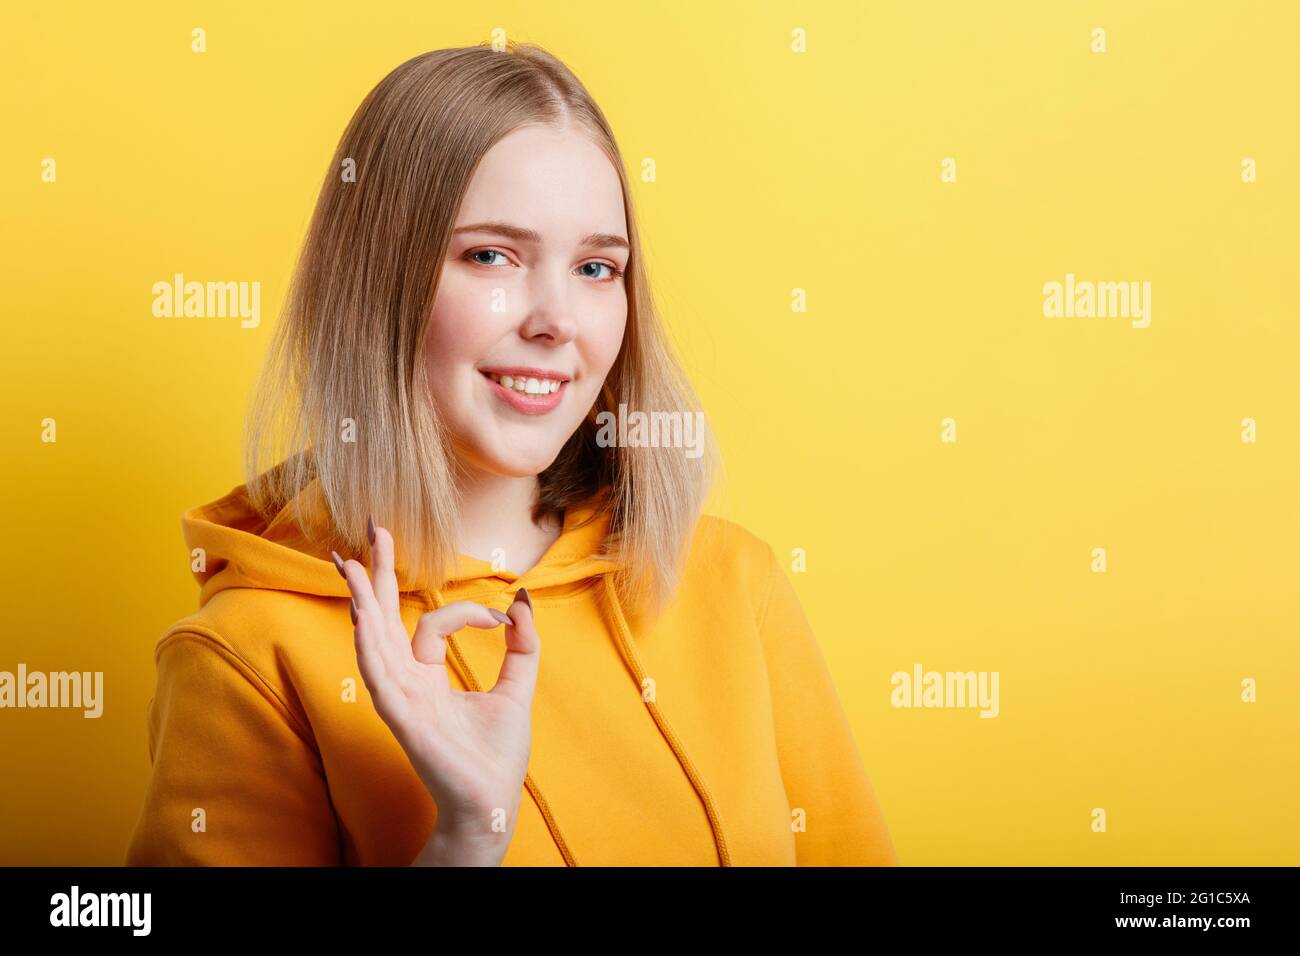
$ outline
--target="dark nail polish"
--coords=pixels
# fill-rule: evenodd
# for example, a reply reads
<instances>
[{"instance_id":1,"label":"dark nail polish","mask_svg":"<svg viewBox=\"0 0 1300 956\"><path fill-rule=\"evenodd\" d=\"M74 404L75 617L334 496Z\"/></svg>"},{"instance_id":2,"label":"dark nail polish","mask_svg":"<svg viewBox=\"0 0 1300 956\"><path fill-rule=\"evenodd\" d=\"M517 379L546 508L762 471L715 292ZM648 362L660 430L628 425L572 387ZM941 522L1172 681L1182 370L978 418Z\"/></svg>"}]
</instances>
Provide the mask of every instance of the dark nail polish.
<instances>
[{"instance_id":1,"label":"dark nail polish","mask_svg":"<svg viewBox=\"0 0 1300 956\"><path fill-rule=\"evenodd\" d=\"M371 516L368 516L367 523L367 530L369 542L373 546L376 540L375 527Z\"/></svg>"},{"instance_id":2,"label":"dark nail polish","mask_svg":"<svg viewBox=\"0 0 1300 956\"><path fill-rule=\"evenodd\" d=\"M355 604L355 600L350 598L349 605L349 609L352 622L355 626L358 619L358 610Z\"/></svg>"},{"instance_id":3,"label":"dark nail polish","mask_svg":"<svg viewBox=\"0 0 1300 956\"><path fill-rule=\"evenodd\" d=\"M522 587L517 591L514 601L523 601L528 607L531 613L533 609L533 606L527 589Z\"/></svg>"},{"instance_id":4,"label":"dark nail polish","mask_svg":"<svg viewBox=\"0 0 1300 956\"><path fill-rule=\"evenodd\" d=\"M346 574L344 568L344 563L338 553L332 550L331 553L335 564L340 576L346 580Z\"/></svg>"},{"instance_id":5,"label":"dark nail polish","mask_svg":"<svg viewBox=\"0 0 1300 956\"><path fill-rule=\"evenodd\" d=\"M504 613L496 609L488 609L494 618L500 623L509 625L513 625L512 620Z\"/></svg>"}]
</instances>

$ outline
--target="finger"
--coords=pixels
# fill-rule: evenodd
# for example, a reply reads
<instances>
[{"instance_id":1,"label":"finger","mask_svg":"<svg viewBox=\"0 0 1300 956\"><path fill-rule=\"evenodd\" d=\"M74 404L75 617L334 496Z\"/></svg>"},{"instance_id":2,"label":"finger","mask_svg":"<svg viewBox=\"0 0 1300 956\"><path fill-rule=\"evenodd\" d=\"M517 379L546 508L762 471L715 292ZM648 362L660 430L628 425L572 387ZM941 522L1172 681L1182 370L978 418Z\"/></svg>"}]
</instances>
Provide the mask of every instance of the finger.
<instances>
[{"instance_id":1,"label":"finger","mask_svg":"<svg viewBox=\"0 0 1300 956\"><path fill-rule=\"evenodd\" d=\"M359 620L368 620L374 639L374 647L382 660L387 673L393 678L399 673L402 659L401 654L406 652L404 632L402 628L403 637L399 639L394 638L383 611L374 593L364 565L353 559L343 560L335 553L335 560L347 583L358 611ZM400 646L396 644L396 639L401 641Z\"/></svg>"},{"instance_id":2,"label":"finger","mask_svg":"<svg viewBox=\"0 0 1300 956\"><path fill-rule=\"evenodd\" d=\"M359 612L354 627L354 640L359 667L363 681L370 693L377 712L386 719L391 714L396 698L392 690L392 682L378 648L374 627L374 616Z\"/></svg>"},{"instance_id":3,"label":"finger","mask_svg":"<svg viewBox=\"0 0 1300 956\"><path fill-rule=\"evenodd\" d=\"M394 714L396 708L404 702L382 648L386 625L380 618L372 602L362 609L354 598L349 600L349 610L354 629L354 644L363 680L369 690L377 712L387 720Z\"/></svg>"},{"instance_id":4,"label":"finger","mask_svg":"<svg viewBox=\"0 0 1300 956\"><path fill-rule=\"evenodd\" d=\"M400 601L398 585L395 574L394 541L389 531L382 527L372 525L374 534L371 548L372 574L372 584L375 595L381 607L390 620L400 624Z\"/></svg>"},{"instance_id":5,"label":"finger","mask_svg":"<svg viewBox=\"0 0 1300 956\"><path fill-rule=\"evenodd\" d=\"M467 626L494 628L501 624L487 607L479 603L467 601L455 601L435 610L427 612L421 616L411 643L411 651L417 660L427 663L445 663L446 637Z\"/></svg>"},{"instance_id":6,"label":"finger","mask_svg":"<svg viewBox=\"0 0 1300 956\"><path fill-rule=\"evenodd\" d=\"M531 604L518 596L507 612L513 623L505 627L506 641L506 654L496 683L490 692L511 699L523 707L530 707L535 691L540 661L540 639L535 627Z\"/></svg>"}]
</instances>

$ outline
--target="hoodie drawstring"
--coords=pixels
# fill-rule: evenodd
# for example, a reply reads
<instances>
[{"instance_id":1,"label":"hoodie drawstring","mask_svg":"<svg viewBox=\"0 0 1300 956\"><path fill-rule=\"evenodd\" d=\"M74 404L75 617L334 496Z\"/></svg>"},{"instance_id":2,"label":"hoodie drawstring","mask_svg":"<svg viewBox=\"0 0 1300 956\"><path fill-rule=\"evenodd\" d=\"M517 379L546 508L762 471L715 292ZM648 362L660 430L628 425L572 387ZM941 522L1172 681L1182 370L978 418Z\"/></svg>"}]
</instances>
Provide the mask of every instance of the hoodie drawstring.
<instances>
[{"instance_id":1,"label":"hoodie drawstring","mask_svg":"<svg viewBox=\"0 0 1300 956\"><path fill-rule=\"evenodd\" d=\"M733 866L717 806L706 784L655 700L644 700L645 704L663 737L670 747L701 801L706 813L721 866ZM611 575L604 573L603 578L612 628L623 662L643 694L647 675L639 657ZM567 866L578 866L543 795L530 775L526 774L524 784L538 808ZM483 689L452 634L446 638L448 652L447 661L456 671L462 682L469 690L481 692ZM446 603L441 590L433 590L430 610L441 608Z\"/></svg>"},{"instance_id":2,"label":"hoodie drawstring","mask_svg":"<svg viewBox=\"0 0 1300 956\"><path fill-rule=\"evenodd\" d=\"M542 815L550 833L567 866L574 867L578 865L564 838L544 796L529 773L525 773L524 788L529 792ZM482 692L483 688L462 652L453 635L447 635L446 640L448 653L447 662L455 669L463 684L471 691ZM434 589L432 599L432 605L427 610L436 610L444 606L446 602L441 591Z\"/></svg>"},{"instance_id":3,"label":"hoodie drawstring","mask_svg":"<svg viewBox=\"0 0 1300 956\"><path fill-rule=\"evenodd\" d=\"M647 676L638 655L611 576L606 574L604 578L606 595L616 625L614 632L625 665L642 691L643 699L659 729L697 793L706 811L721 866L732 866L731 860L717 807L708 788L655 700L644 700L644 692Z\"/></svg>"}]
</instances>

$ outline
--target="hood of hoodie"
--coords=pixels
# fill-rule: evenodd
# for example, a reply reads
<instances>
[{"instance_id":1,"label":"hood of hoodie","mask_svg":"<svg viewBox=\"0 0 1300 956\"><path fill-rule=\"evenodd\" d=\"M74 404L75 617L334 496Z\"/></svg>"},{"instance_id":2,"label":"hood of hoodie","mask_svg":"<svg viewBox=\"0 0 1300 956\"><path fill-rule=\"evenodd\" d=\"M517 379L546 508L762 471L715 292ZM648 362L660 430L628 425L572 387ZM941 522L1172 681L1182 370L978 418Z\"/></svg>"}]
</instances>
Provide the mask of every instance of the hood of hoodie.
<instances>
[{"instance_id":1,"label":"hood of hoodie","mask_svg":"<svg viewBox=\"0 0 1300 956\"><path fill-rule=\"evenodd\" d=\"M240 485L221 498L183 512L182 531L190 554L201 548L204 560L191 565L200 588L200 608L226 588L260 588L347 599L349 592L323 542L329 513L316 478L269 522L252 505L246 485ZM606 487L583 503L566 508L561 533L533 567L522 573L494 568L489 561L458 553L446 589L432 589L416 586L399 556L395 571L403 596L422 595L427 604L442 606L445 592L455 593L504 582L535 590L579 585L623 567L621 562L597 556L611 523L607 506L611 489ZM308 533L298 524L299 513Z\"/></svg>"}]
</instances>

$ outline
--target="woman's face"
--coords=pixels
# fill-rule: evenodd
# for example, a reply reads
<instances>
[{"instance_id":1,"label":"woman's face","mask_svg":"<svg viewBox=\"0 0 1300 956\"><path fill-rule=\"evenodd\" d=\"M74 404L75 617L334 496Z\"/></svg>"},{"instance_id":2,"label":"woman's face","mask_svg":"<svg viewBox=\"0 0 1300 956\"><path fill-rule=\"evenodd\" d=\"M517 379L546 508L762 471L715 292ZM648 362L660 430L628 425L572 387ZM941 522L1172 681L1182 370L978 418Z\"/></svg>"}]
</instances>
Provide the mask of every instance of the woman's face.
<instances>
[{"instance_id":1,"label":"woman's face","mask_svg":"<svg viewBox=\"0 0 1300 956\"><path fill-rule=\"evenodd\" d=\"M579 132L531 126L510 132L483 157L462 202L431 315L425 357L432 394L463 467L502 476L534 476L550 465L592 407L619 352L627 319L627 296L623 277L629 254L623 196L618 174L603 152Z\"/></svg>"}]
</instances>

